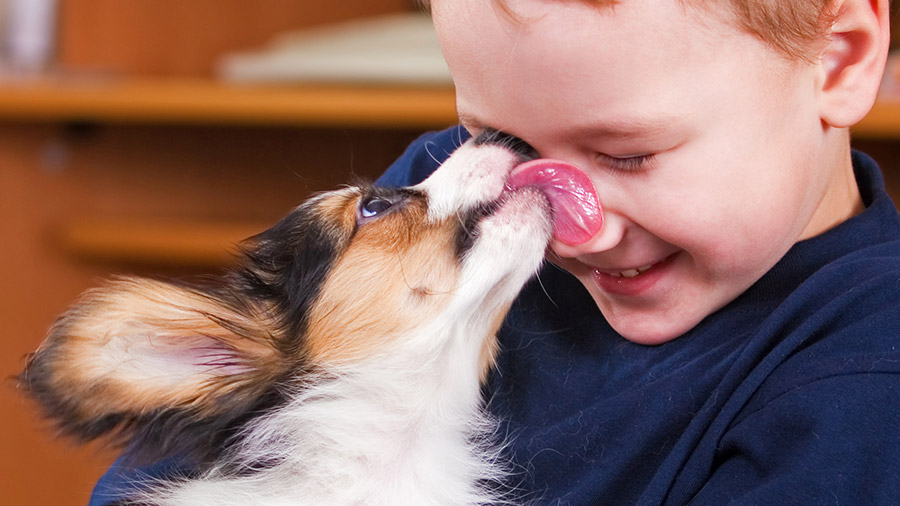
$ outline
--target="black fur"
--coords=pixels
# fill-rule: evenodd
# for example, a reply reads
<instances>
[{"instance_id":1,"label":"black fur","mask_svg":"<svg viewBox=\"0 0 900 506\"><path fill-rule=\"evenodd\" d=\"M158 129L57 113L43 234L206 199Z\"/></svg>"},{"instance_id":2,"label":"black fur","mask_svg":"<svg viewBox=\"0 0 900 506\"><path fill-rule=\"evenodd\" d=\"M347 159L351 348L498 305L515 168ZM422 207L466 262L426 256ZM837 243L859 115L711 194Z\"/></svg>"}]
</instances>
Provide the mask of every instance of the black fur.
<instances>
[{"instance_id":1,"label":"black fur","mask_svg":"<svg viewBox=\"0 0 900 506\"><path fill-rule=\"evenodd\" d=\"M534 159L539 157L538 153L532 146L522 139L508 133L498 130L488 128L479 133L472 141L475 145L493 144L508 148L520 156L523 162Z\"/></svg>"},{"instance_id":2,"label":"black fur","mask_svg":"<svg viewBox=\"0 0 900 506\"><path fill-rule=\"evenodd\" d=\"M479 206L473 209L460 218L462 226L458 228L456 235L455 246L455 253L457 258L461 259L477 240L479 232L478 223L486 216L490 215L501 206L499 202L490 203L492 204Z\"/></svg>"},{"instance_id":3,"label":"black fur","mask_svg":"<svg viewBox=\"0 0 900 506\"><path fill-rule=\"evenodd\" d=\"M243 269L232 274L230 281L238 297L249 300L267 300L275 303L282 332L278 347L285 356L294 357L300 353L302 337L306 332L309 308L318 296L322 285L332 267L339 250L346 246L346 232L315 219L315 200L303 204L271 228L245 242L244 249L246 261Z\"/></svg>"},{"instance_id":4,"label":"black fur","mask_svg":"<svg viewBox=\"0 0 900 506\"><path fill-rule=\"evenodd\" d=\"M254 418L277 409L288 401L283 388L290 380L286 377L269 386L263 394L252 399L252 403L248 404L242 400L233 402L226 396L219 401L231 409L211 417L204 417L188 410L160 410L135 418L131 423L135 427L128 444L129 451L125 454L130 465L144 465L159 461L174 454L191 462L193 471L203 472L214 462L220 461L232 444L241 438L241 428Z\"/></svg>"}]
</instances>

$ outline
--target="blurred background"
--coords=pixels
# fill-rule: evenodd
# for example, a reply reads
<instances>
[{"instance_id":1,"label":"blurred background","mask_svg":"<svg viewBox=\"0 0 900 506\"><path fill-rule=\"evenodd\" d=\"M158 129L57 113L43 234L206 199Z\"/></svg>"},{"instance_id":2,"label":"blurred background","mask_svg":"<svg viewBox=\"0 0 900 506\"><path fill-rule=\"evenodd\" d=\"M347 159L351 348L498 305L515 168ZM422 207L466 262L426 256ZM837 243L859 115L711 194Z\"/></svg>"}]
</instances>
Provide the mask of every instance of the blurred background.
<instances>
[{"instance_id":1,"label":"blurred background","mask_svg":"<svg viewBox=\"0 0 900 506\"><path fill-rule=\"evenodd\" d=\"M110 274L127 273L178 277L220 272L231 263L235 242L267 227L312 192L333 187L353 177L375 178L421 133L455 124L454 92L426 18L418 14L413 0L0 0L0 277L0 505L82 505L114 456L96 446L78 447L53 437L30 404L17 392L12 377L22 368L24 355L38 346L48 326L82 291ZM854 142L880 160L895 196L900 195L900 69L894 66L877 107L854 132Z\"/></svg>"}]
</instances>

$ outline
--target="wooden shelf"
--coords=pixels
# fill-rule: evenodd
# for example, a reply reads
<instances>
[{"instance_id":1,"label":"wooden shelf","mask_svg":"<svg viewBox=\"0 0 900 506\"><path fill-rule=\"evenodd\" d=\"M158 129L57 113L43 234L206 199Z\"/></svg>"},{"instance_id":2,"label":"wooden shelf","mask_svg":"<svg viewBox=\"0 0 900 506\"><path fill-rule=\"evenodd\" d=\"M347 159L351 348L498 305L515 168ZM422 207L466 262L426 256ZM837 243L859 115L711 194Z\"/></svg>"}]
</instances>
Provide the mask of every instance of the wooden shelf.
<instances>
[{"instance_id":1,"label":"wooden shelf","mask_svg":"<svg viewBox=\"0 0 900 506\"><path fill-rule=\"evenodd\" d=\"M441 128L457 122L454 89L441 87L420 87L308 85L276 86L230 84L200 79L124 79L83 77L0 82L0 120L58 122L83 121L129 123L210 124L290 126L317 126L406 128ZM857 138L900 139L900 100L881 99L865 119L852 129Z\"/></svg>"},{"instance_id":2,"label":"wooden shelf","mask_svg":"<svg viewBox=\"0 0 900 506\"><path fill-rule=\"evenodd\" d=\"M310 85L274 86L231 84L199 79L144 79L82 78L48 79L0 82L0 120L70 122L75 121L142 123L327 126L440 128L452 125L457 121L454 90L449 87L414 87Z\"/></svg>"},{"instance_id":3,"label":"wooden shelf","mask_svg":"<svg viewBox=\"0 0 900 506\"><path fill-rule=\"evenodd\" d=\"M870 113L859 123L850 129L855 137L870 139L900 140L900 97L890 99L882 98L875 105Z\"/></svg>"},{"instance_id":4,"label":"wooden shelf","mask_svg":"<svg viewBox=\"0 0 900 506\"><path fill-rule=\"evenodd\" d=\"M275 223L234 223L187 221L169 222L146 220L127 220L103 218L74 220L63 225L56 235L64 251L76 258L94 261L112 261L118 263L159 266L164 265L179 267L216 267L233 264L241 241L262 231Z\"/></svg>"}]
</instances>

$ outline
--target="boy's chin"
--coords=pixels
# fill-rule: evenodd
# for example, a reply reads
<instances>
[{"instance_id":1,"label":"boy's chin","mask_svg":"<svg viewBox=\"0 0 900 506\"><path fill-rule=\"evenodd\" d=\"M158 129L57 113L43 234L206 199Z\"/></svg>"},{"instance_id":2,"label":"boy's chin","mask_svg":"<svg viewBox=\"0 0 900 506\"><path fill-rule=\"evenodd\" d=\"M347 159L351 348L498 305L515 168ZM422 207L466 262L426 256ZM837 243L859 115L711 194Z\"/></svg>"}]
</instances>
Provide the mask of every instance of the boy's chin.
<instances>
[{"instance_id":1,"label":"boy's chin","mask_svg":"<svg viewBox=\"0 0 900 506\"><path fill-rule=\"evenodd\" d=\"M634 343L647 346L654 346L663 344L679 338L698 324L704 319L705 315L694 316L681 314L674 318L658 314L623 314L609 315L601 309L613 329L625 339Z\"/></svg>"}]
</instances>

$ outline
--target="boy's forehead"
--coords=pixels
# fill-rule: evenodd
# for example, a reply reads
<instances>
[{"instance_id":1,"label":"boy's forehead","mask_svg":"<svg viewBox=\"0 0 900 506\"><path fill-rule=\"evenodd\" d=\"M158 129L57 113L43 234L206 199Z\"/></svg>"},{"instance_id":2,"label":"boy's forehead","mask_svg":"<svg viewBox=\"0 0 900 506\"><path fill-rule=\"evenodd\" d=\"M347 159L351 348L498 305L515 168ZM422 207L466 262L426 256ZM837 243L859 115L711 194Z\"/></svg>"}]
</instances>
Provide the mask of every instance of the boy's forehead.
<instances>
[{"instance_id":1,"label":"boy's forehead","mask_svg":"<svg viewBox=\"0 0 900 506\"><path fill-rule=\"evenodd\" d=\"M519 22L527 21L529 15L543 8L585 8L611 15L616 13L617 8L625 6L651 9L662 4L672 4L683 10L693 10L704 9L707 13L722 14L729 10L722 0L658 0L654 1L640 0L478 0L473 5L505 15L509 20ZM428 10L443 8L450 5L464 5L467 0L427 0L420 3ZM723 15L719 19L726 19Z\"/></svg>"},{"instance_id":2,"label":"boy's forehead","mask_svg":"<svg viewBox=\"0 0 900 506\"><path fill-rule=\"evenodd\" d=\"M549 20L557 23L564 18L572 22L567 31L578 37L598 31L609 32L619 38L641 39L648 34L640 30L651 30L676 34L682 37L709 34L728 36L743 31L731 4L722 0L432 0L430 9L438 31L457 31L453 36L469 34L483 36L487 30L517 37L529 31L546 29ZM573 49L571 44L559 49Z\"/></svg>"},{"instance_id":3,"label":"boy's forehead","mask_svg":"<svg viewBox=\"0 0 900 506\"><path fill-rule=\"evenodd\" d=\"M576 0L518 0L512 5L524 19L513 20L484 0L435 0L433 8L434 22L456 85L459 115L466 126L495 128L519 134L554 132L554 140L593 137L658 139L659 132L669 133L680 120L700 120L697 111L710 109L703 104L713 103L724 88L768 85L765 75L783 75L775 69L780 59L769 57L773 50L754 37L721 23L716 27L704 13L685 7L680 0L627 0L605 13Z\"/></svg>"},{"instance_id":4,"label":"boy's forehead","mask_svg":"<svg viewBox=\"0 0 900 506\"><path fill-rule=\"evenodd\" d=\"M733 33L736 25L729 9L713 8L722 2L710 0L480 0L431 0L431 9L438 28L458 24L460 28L467 27L470 33L480 28L491 27L507 33L518 34L535 29L549 19L558 20L566 18L559 13L574 13L575 26L605 30L618 26L624 34L652 23L657 28L679 28L679 20L687 22L695 32L698 28L713 29L722 26L721 32ZM608 24L598 25L598 20L607 20ZM646 34L634 33L638 37Z\"/></svg>"},{"instance_id":5,"label":"boy's forehead","mask_svg":"<svg viewBox=\"0 0 900 506\"><path fill-rule=\"evenodd\" d=\"M537 4L547 8L561 7L566 8L584 7L613 16L623 7L636 7L651 11L661 4L675 4L683 11L689 11L701 15L694 18L697 23L708 27L727 26L730 31L740 31L754 36L763 41L783 57L808 63L817 61L836 15L835 2L828 0L661 0L654 1L637 0L478 0L478 6L502 13L508 20L518 23L527 22L528 12ZM420 2L428 9L442 8L448 4L459 3L452 0L428 0Z\"/></svg>"},{"instance_id":6,"label":"boy's forehead","mask_svg":"<svg viewBox=\"0 0 900 506\"><path fill-rule=\"evenodd\" d=\"M595 8L578 1L562 2L555 0L522 0L514 3L518 18L514 20L492 8L486 0L435 0L433 8L433 17L444 52L458 86L475 85L495 94L504 91L484 89L503 83L544 81L577 82L583 86L603 85L597 79L615 79L615 75L640 73L657 75L660 69L677 73L697 61L709 59L710 54L723 55L720 42L734 33L732 29L708 27L698 29L699 13L682 8L680 0L629 0L608 13L598 13ZM504 79L488 79L502 75ZM475 67L485 71L472 72ZM528 89L516 90L527 93Z\"/></svg>"}]
</instances>

